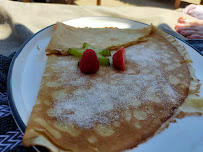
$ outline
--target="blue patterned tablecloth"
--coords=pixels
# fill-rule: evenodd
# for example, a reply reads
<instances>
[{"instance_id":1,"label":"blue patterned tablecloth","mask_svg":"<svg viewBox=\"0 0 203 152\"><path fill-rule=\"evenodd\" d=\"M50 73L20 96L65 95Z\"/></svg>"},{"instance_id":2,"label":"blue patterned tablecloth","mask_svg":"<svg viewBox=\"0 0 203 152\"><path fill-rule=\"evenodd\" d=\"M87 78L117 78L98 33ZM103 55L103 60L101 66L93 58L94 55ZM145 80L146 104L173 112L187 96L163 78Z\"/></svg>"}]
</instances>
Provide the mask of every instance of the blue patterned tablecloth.
<instances>
[{"instance_id":1,"label":"blue patterned tablecloth","mask_svg":"<svg viewBox=\"0 0 203 152\"><path fill-rule=\"evenodd\" d=\"M6 91L7 81L7 74L9 69L10 63L15 53L13 53L9 56L4 56L0 55L0 152L32 152L36 151L32 148L29 148L23 147L22 142L23 134L21 133L14 120L11 113L10 108L8 104L8 100Z\"/></svg>"},{"instance_id":2,"label":"blue patterned tablecloth","mask_svg":"<svg viewBox=\"0 0 203 152\"><path fill-rule=\"evenodd\" d=\"M202 56L203 54L203 40L185 40L187 43L194 47L194 49L196 49Z\"/></svg>"}]
</instances>

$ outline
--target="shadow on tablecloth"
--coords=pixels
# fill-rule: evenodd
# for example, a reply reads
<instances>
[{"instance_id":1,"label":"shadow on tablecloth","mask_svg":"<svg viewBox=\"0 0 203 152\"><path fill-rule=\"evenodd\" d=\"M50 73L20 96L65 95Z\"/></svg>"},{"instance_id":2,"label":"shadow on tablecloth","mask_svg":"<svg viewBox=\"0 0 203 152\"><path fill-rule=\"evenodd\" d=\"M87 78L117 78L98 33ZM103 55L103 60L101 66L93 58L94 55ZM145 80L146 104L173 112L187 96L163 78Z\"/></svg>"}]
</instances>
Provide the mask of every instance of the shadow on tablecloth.
<instances>
[{"instance_id":1,"label":"shadow on tablecloth","mask_svg":"<svg viewBox=\"0 0 203 152\"><path fill-rule=\"evenodd\" d=\"M2 7L0 7L0 32L1 30L0 37L0 54L6 55L7 56L11 54L12 52L17 51L18 48L27 40L33 35L33 32L30 30L25 26L21 24L17 23L15 23L12 19L12 18L6 10Z\"/></svg>"}]
</instances>

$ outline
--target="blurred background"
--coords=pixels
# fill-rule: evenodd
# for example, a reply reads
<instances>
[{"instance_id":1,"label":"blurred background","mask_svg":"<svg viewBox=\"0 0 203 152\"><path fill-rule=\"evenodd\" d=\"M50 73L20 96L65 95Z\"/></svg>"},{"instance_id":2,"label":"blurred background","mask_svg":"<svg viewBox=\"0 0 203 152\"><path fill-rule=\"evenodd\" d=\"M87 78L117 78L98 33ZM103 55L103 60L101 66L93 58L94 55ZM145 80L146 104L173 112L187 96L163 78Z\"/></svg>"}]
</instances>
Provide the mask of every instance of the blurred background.
<instances>
[{"instance_id":1,"label":"blurred background","mask_svg":"<svg viewBox=\"0 0 203 152\"><path fill-rule=\"evenodd\" d=\"M101 7L102 6L145 6L158 7L163 8L174 9L175 1L176 3L179 1L180 5L178 8L183 8L191 3L198 4L202 3L201 2L201 0L165 0L100 0ZM42 3L46 3L63 4L67 4L83 6L85 5L88 6L93 5L97 5L97 0L13 0L11 1L26 2Z\"/></svg>"}]
</instances>

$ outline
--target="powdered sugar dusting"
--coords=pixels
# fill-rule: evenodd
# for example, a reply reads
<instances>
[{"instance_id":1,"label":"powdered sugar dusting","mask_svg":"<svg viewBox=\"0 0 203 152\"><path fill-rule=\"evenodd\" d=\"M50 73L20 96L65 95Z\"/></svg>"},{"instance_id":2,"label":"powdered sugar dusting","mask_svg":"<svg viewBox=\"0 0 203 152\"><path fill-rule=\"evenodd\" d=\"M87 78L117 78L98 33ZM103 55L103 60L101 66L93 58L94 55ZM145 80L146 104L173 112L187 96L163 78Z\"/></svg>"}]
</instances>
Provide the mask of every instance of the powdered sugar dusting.
<instances>
[{"instance_id":1,"label":"powdered sugar dusting","mask_svg":"<svg viewBox=\"0 0 203 152\"><path fill-rule=\"evenodd\" d=\"M97 85L93 86L89 91L84 88L76 91L68 97L67 101L57 102L55 105L55 109L57 109L56 114L56 116L67 121L73 122L81 126L88 128L92 126L95 122L98 122L107 124L109 123L111 119L116 119L116 114L114 113L110 113L105 116L104 114L113 109L116 109L116 105L120 102L121 99L117 98L119 97L119 93L118 91L116 92L114 91L115 94L109 94L103 93L101 92L110 91L116 89L116 87L110 87L105 84L100 84L102 85ZM114 102L110 102L108 99L110 98L115 99L117 100L111 100Z\"/></svg>"},{"instance_id":2,"label":"powdered sugar dusting","mask_svg":"<svg viewBox=\"0 0 203 152\"><path fill-rule=\"evenodd\" d=\"M76 87L75 91L68 93L67 99L56 99L54 105L55 116L60 120L62 120L68 123L74 123L82 127L89 128L98 123L103 124L110 124L113 120L117 120L123 114L118 114L121 108L126 109L132 106L138 106L140 102L150 101L155 102L150 96L150 93L146 94L147 91L155 93L161 101L171 102L171 100L175 101L178 95L174 90L165 77L165 72L161 65L173 63L169 56L165 55L166 51L158 49L157 45L153 45L153 47L148 48L142 44L137 44L131 47L126 48L127 68L125 72L113 72L113 67L103 67L102 65L96 75L85 75L80 72L76 60L68 61L61 61L53 65L53 68L57 68L58 65L61 68L57 75L59 80L63 81L64 87ZM136 64L136 67L130 67L128 63L132 63ZM111 72L106 74L102 73L108 68ZM163 92L163 87L167 89L167 94ZM102 78L98 77L103 74ZM71 75L67 74L71 71ZM136 70L140 72L135 72Z\"/></svg>"}]
</instances>

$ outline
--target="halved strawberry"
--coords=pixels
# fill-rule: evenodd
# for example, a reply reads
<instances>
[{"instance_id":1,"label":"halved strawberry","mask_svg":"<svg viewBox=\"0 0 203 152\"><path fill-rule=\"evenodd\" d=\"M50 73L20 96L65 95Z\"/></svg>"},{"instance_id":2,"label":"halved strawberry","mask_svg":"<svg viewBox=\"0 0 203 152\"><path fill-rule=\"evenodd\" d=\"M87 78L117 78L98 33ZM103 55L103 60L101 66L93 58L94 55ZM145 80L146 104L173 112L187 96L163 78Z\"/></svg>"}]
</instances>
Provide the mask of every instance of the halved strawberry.
<instances>
[{"instance_id":1,"label":"halved strawberry","mask_svg":"<svg viewBox=\"0 0 203 152\"><path fill-rule=\"evenodd\" d=\"M123 47L119 48L119 49L113 56L113 66L117 69L123 71L125 70L126 58L126 52L124 47Z\"/></svg>"},{"instance_id":2,"label":"halved strawberry","mask_svg":"<svg viewBox=\"0 0 203 152\"><path fill-rule=\"evenodd\" d=\"M97 57L97 55L94 50L90 49L86 49L83 53L80 63L79 62L79 67L82 73L87 74L93 74L97 72L99 68L99 61Z\"/></svg>"}]
</instances>

